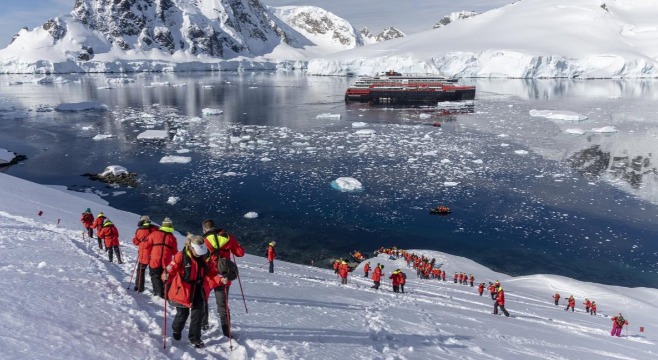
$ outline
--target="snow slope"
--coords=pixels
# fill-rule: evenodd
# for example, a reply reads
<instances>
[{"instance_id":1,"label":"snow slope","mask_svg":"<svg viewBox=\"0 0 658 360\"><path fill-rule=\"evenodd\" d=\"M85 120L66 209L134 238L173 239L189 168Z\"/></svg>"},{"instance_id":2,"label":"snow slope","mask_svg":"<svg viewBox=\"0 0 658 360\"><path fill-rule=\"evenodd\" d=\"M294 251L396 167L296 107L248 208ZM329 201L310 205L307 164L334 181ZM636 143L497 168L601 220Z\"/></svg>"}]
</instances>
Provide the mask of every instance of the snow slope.
<instances>
[{"instance_id":1,"label":"snow slope","mask_svg":"<svg viewBox=\"0 0 658 360\"><path fill-rule=\"evenodd\" d=\"M655 21L658 16L658 2L635 0L612 0L603 2L599 0L523 0L470 18L457 21L444 27L365 47L311 60L308 65L308 73L322 75L373 74L390 68L403 72L438 73L450 76L473 77L549 78L564 77L595 78L658 78L658 28Z\"/></svg>"},{"instance_id":2,"label":"snow slope","mask_svg":"<svg viewBox=\"0 0 658 360\"><path fill-rule=\"evenodd\" d=\"M656 330L651 326L658 321L658 289L605 286L552 275L535 275L514 278L494 272L467 259L436 252L410 250L432 257L450 274L456 271L472 273L478 282L500 280L505 290L510 318L491 315L492 301L468 286L418 279L409 268L407 294L393 294L386 280L379 291L370 289L371 281L362 277L362 268L355 270L346 286L339 285L333 271L276 260L274 274L267 274L265 258L248 255L238 260L245 295L247 312L236 283L231 289L230 302L235 339L229 342L217 327L217 314L211 314L211 330L202 336L208 347L200 351L187 344L185 331L182 341L167 340L167 348L163 349L162 337L164 309L162 299L126 290L136 252L130 241L139 216L111 208L90 195L63 191L0 174L0 285L4 290L0 302L0 345L4 357L19 359L218 359L443 359L448 358L483 359L651 359L658 355ZM119 228L126 264L108 263L83 236L78 216L88 206L95 213L102 210ZM610 316L621 311L630 323L627 337L610 338ZM555 291L577 297L577 311L573 314L553 305L550 299ZM370 261L384 263L387 277L394 268L405 268L404 262L381 256ZM586 296L598 303L599 315L591 316L583 312L581 304ZM167 308L169 325L175 312ZM638 330L640 326L647 328L642 334Z\"/></svg>"}]
</instances>

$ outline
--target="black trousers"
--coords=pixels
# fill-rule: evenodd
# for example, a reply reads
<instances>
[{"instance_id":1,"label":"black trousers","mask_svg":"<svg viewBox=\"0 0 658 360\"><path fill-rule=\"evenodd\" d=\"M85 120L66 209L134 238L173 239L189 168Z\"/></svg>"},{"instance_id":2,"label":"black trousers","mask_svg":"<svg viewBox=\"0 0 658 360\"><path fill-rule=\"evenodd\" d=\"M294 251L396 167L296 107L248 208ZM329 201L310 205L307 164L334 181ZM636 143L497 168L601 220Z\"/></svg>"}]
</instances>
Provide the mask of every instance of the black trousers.
<instances>
[{"instance_id":1,"label":"black trousers","mask_svg":"<svg viewBox=\"0 0 658 360\"><path fill-rule=\"evenodd\" d=\"M195 342L201 340L201 330L202 320L204 313L203 305L191 308L181 307L177 307L177 312L172 324L172 329L174 333L181 334L187 320L191 312L191 319L189 329L188 337L190 341Z\"/></svg>"},{"instance_id":2,"label":"black trousers","mask_svg":"<svg viewBox=\"0 0 658 360\"><path fill-rule=\"evenodd\" d=\"M93 228L89 227L91 228L86 228L88 233L87 233L89 238L91 238L89 239L93 238Z\"/></svg>"},{"instance_id":3,"label":"black trousers","mask_svg":"<svg viewBox=\"0 0 658 360\"><path fill-rule=\"evenodd\" d=\"M153 290L154 295L164 298L164 285L162 279L161 281L161 276L163 272L163 268L159 267L160 268L153 268L149 267L149 272L151 279Z\"/></svg>"},{"instance_id":4,"label":"black trousers","mask_svg":"<svg viewBox=\"0 0 658 360\"><path fill-rule=\"evenodd\" d=\"M274 266L273 261L269 261L269 271L270 273L274 273Z\"/></svg>"},{"instance_id":5,"label":"black trousers","mask_svg":"<svg viewBox=\"0 0 658 360\"><path fill-rule=\"evenodd\" d=\"M378 289L380 285L380 281L374 281L374 285L370 288Z\"/></svg>"},{"instance_id":6,"label":"black trousers","mask_svg":"<svg viewBox=\"0 0 658 360\"><path fill-rule=\"evenodd\" d=\"M103 240L99 237L97 237L99 249L104 249L104 245Z\"/></svg>"},{"instance_id":7,"label":"black trousers","mask_svg":"<svg viewBox=\"0 0 658 360\"><path fill-rule=\"evenodd\" d=\"M394 293L398 293L399 291L399 285L394 285L392 286L393 290Z\"/></svg>"},{"instance_id":8,"label":"black trousers","mask_svg":"<svg viewBox=\"0 0 658 360\"><path fill-rule=\"evenodd\" d=\"M107 248L108 256L109 261L112 262L113 260L113 253L115 253L118 261L120 263L122 263L121 255L120 251L119 246L109 246L111 247Z\"/></svg>"},{"instance_id":9,"label":"black trousers","mask_svg":"<svg viewBox=\"0 0 658 360\"><path fill-rule=\"evenodd\" d=\"M136 268L137 273L134 290L139 292L143 292L145 288L145 277L146 271L148 267L148 264L143 264L139 263L137 269Z\"/></svg>"},{"instance_id":10,"label":"black trousers","mask_svg":"<svg viewBox=\"0 0 658 360\"><path fill-rule=\"evenodd\" d=\"M228 306L227 308L228 302L228 293L231 286L220 286L214 289L215 298L217 309L218 314L220 318L220 322L222 326L228 326L230 318L230 308L227 313Z\"/></svg>"},{"instance_id":11,"label":"black trousers","mask_svg":"<svg viewBox=\"0 0 658 360\"><path fill-rule=\"evenodd\" d=\"M404 284L400 284L400 289L403 294L404 292Z\"/></svg>"}]
</instances>

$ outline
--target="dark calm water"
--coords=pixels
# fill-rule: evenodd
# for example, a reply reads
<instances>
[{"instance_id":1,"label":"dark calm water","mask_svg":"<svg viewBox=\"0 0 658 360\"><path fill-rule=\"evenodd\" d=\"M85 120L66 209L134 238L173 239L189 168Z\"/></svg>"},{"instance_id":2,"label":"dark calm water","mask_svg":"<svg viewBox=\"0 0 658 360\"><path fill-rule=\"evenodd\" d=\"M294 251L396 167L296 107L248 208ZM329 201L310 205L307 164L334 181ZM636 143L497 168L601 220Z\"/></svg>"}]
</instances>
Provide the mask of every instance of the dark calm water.
<instances>
[{"instance_id":1,"label":"dark calm water","mask_svg":"<svg viewBox=\"0 0 658 360\"><path fill-rule=\"evenodd\" d=\"M253 253L262 254L268 241L276 240L282 259L315 264L355 249L369 252L381 246L433 249L468 257L495 269L514 274L552 273L609 284L658 287L656 227L658 195L654 159L658 122L655 116L658 84L650 81L565 81L489 80L470 81L479 87L474 113L450 115L428 108L386 108L344 103L343 92L353 79L306 76L300 73L219 73L213 74L131 75L133 82L121 83L106 75L53 77L55 82L35 83L35 77L0 77L0 146L28 156L28 160L7 170L8 174L45 184L65 185L74 190L100 192L112 206L160 219L170 215L178 230L198 232L202 219L213 218L237 235ZM117 163L139 174L139 188L110 188L81 176ZM576 123L529 116L531 109L573 111L589 117ZM109 111L54 112L59 103L97 101L108 105ZM342 193L331 188L330 182L341 176L352 176L364 184L364 193ZM149 129L168 130L171 137L158 141L139 141L137 135ZM447 217L430 216L428 209L439 204L449 205L455 212ZM190 162L169 164L159 162L165 156L189 157ZM202 108L223 109L222 116L202 116ZM616 133L592 132L605 126L615 126ZM244 219L244 213L257 211L258 219ZM568 128L588 131L582 135L568 134ZM97 134L113 135L106 140L93 140ZM374 130L374 135L359 135L362 129ZM171 196L181 199L173 205L166 203Z\"/></svg>"}]
</instances>

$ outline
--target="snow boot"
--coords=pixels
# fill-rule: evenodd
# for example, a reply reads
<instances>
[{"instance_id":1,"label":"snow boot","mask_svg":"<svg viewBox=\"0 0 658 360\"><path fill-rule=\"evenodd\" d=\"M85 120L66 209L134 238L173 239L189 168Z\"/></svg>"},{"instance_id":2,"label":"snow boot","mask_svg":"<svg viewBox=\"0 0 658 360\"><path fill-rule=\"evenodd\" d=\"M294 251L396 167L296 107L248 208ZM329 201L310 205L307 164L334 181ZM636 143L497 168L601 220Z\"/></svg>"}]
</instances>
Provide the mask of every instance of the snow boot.
<instances>
[{"instance_id":1,"label":"snow boot","mask_svg":"<svg viewBox=\"0 0 658 360\"><path fill-rule=\"evenodd\" d=\"M181 338L181 333L177 333L175 331L172 335L175 340L180 340Z\"/></svg>"},{"instance_id":2,"label":"snow boot","mask_svg":"<svg viewBox=\"0 0 658 360\"><path fill-rule=\"evenodd\" d=\"M205 346L205 344L200 340L194 340L196 341L191 341L191 344L196 348L204 348Z\"/></svg>"},{"instance_id":3,"label":"snow boot","mask_svg":"<svg viewBox=\"0 0 658 360\"><path fill-rule=\"evenodd\" d=\"M118 264L123 264L123 262L121 258L121 255L119 247L117 246L118 247L114 247L114 250L116 254L118 260Z\"/></svg>"}]
</instances>

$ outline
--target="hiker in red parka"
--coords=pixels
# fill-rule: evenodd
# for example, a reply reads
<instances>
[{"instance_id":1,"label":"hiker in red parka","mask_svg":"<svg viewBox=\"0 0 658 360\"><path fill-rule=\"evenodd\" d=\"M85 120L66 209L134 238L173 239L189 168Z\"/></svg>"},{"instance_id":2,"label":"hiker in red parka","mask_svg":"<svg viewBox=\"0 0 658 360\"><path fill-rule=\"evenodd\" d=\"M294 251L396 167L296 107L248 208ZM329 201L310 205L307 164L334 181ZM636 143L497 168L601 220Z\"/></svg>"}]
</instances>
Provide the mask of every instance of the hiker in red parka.
<instances>
[{"instance_id":1,"label":"hiker in red parka","mask_svg":"<svg viewBox=\"0 0 658 360\"><path fill-rule=\"evenodd\" d=\"M380 285L381 276L383 275L382 271L385 265L381 265L378 263L373 272L371 279L373 280L374 284L371 288L378 289Z\"/></svg>"},{"instance_id":2,"label":"hiker in red parka","mask_svg":"<svg viewBox=\"0 0 658 360\"><path fill-rule=\"evenodd\" d=\"M485 284L484 283L480 283L478 287L478 292L480 296L482 296L484 291Z\"/></svg>"},{"instance_id":3,"label":"hiker in red parka","mask_svg":"<svg viewBox=\"0 0 658 360\"><path fill-rule=\"evenodd\" d=\"M149 264L150 253L145 249L147 243L146 241L149 235L158 229L158 226L151 224L149 216L145 215L140 217L138 224L138 227L132 240L134 245L138 246L138 264L137 275L135 283L134 290L140 292L144 292L144 287L146 270Z\"/></svg>"},{"instance_id":4,"label":"hiker in red parka","mask_svg":"<svg viewBox=\"0 0 658 360\"><path fill-rule=\"evenodd\" d=\"M149 273L152 283L154 295L164 298L164 287L161 278L164 269L171 261L173 257L178 251L177 239L173 234L174 228L171 220L167 216L163 221L159 229L153 232L147 237L144 251L149 254Z\"/></svg>"},{"instance_id":5,"label":"hiker in red parka","mask_svg":"<svg viewBox=\"0 0 658 360\"><path fill-rule=\"evenodd\" d=\"M341 284L347 284L347 278L349 271L349 267L346 261L344 260L342 260L339 266L339 276L341 279Z\"/></svg>"},{"instance_id":6,"label":"hiker in red parka","mask_svg":"<svg viewBox=\"0 0 658 360\"><path fill-rule=\"evenodd\" d=\"M100 236L99 237L99 233L106 218L103 213L104 212L100 212L97 216L92 225L92 226L96 231L99 249L102 250L103 248L103 242Z\"/></svg>"},{"instance_id":7,"label":"hiker in red parka","mask_svg":"<svg viewBox=\"0 0 658 360\"><path fill-rule=\"evenodd\" d=\"M167 299L177 310L175 318L172 324L173 336L174 340L180 340L182 331L189 316L191 315L188 337L193 346L200 348L205 347L201 337L201 329L205 308L211 289L227 283L227 279L222 277L218 274L217 265L212 259L205 244L203 236L194 236L189 233L183 250L175 255L173 259L166 267L162 275L162 280L166 280L168 285Z\"/></svg>"},{"instance_id":8,"label":"hiker in red parka","mask_svg":"<svg viewBox=\"0 0 658 360\"><path fill-rule=\"evenodd\" d=\"M202 226L204 242L210 253L214 263L230 261L231 256L236 257L243 257L246 251L233 235L228 233L223 229L217 229L213 220L208 219L203 221ZM230 335L230 326L231 322L230 311L228 304L228 299L231 282L229 278L227 283L220 285L214 289L215 301L221 325L223 335L227 337ZM209 313L207 303L202 323L202 330L209 330ZM271 244L275 245L274 240Z\"/></svg>"},{"instance_id":9,"label":"hiker in red parka","mask_svg":"<svg viewBox=\"0 0 658 360\"><path fill-rule=\"evenodd\" d=\"M441 275L442 279L442 281L446 281L446 274L445 270L443 270Z\"/></svg>"},{"instance_id":10,"label":"hiker in red parka","mask_svg":"<svg viewBox=\"0 0 658 360\"><path fill-rule=\"evenodd\" d=\"M333 264L333 268L336 275L338 276L339 269L341 261L341 259L336 259Z\"/></svg>"},{"instance_id":11,"label":"hiker in red parka","mask_svg":"<svg viewBox=\"0 0 658 360\"><path fill-rule=\"evenodd\" d=\"M586 312L589 313L590 311L591 303L589 299L587 298L586 298L584 303L583 303L585 306Z\"/></svg>"},{"instance_id":12,"label":"hiker in red parka","mask_svg":"<svg viewBox=\"0 0 658 360\"><path fill-rule=\"evenodd\" d=\"M89 207L82 214L80 220L84 227L87 232L87 236L90 238L93 238L93 229L94 217Z\"/></svg>"},{"instance_id":13,"label":"hiker in red parka","mask_svg":"<svg viewBox=\"0 0 658 360\"><path fill-rule=\"evenodd\" d=\"M471 274L470 273L469 280L468 278L471 287L475 286L474 285L474 279L475 279L473 275Z\"/></svg>"},{"instance_id":14,"label":"hiker in red parka","mask_svg":"<svg viewBox=\"0 0 658 360\"><path fill-rule=\"evenodd\" d=\"M592 302L590 311L590 315L596 315L597 311L597 307L595 302Z\"/></svg>"},{"instance_id":15,"label":"hiker in red parka","mask_svg":"<svg viewBox=\"0 0 658 360\"><path fill-rule=\"evenodd\" d=\"M572 312L574 312L575 304L575 300L572 294L567 301L568 301L567 306L565 309L567 312L570 307L572 310Z\"/></svg>"},{"instance_id":16,"label":"hiker in red parka","mask_svg":"<svg viewBox=\"0 0 658 360\"><path fill-rule=\"evenodd\" d=\"M621 313L618 314L620 315L610 318L613 322L613 327L611 331L611 336L615 336L620 337L623 326L629 324L627 320L623 317Z\"/></svg>"},{"instance_id":17,"label":"hiker in red parka","mask_svg":"<svg viewBox=\"0 0 658 360\"><path fill-rule=\"evenodd\" d=\"M488 291L489 289L492 300L495 300L496 298L497 293L496 292L496 288L492 282L489 282Z\"/></svg>"},{"instance_id":18,"label":"hiker in red parka","mask_svg":"<svg viewBox=\"0 0 658 360\"><path fill-rule=\"evenodd\" d=\"M453 280L454 280L454 283L457 283L458 281L458 274L459 273L455 272Z\"/></svg>"},{"instance_id":19,"label":"hiker in red parka","mask_svg":"<svg viewBox=\"0 0 658 360\"><path fill-rule=\"evenodd\" d=\"M399 268L398 270L397 268L396 270L392 272L391 276L388 278L392 280L391 281L394 294L399 292L400 282L400 277L401 277Z\"/></svg>"},{"instance_id":20,"label":"hiker in red parka","mask_svg":"<svg viewBox=\"0 0 658 360\"><path fill-rule=\"evenodd\" d=\"M98 235L100 238L104 239L105 248L108 253L109 262L113 262L113 253L116 253L117 259L119 264L123 264L119 247L119 233L115 226L110 220L106 218L104 222Z\"/></svg>"},{"instance_id":21,"label":"hiker in red parka","mask_svg":"<svg viewBox=\"0 0 658 360\"><path fill-rule=\"evenodd\" d=\"M276 257L276 253L275 249L276 241L273 241L268 244L267 252L266 250L267 257L269 264L269 273L274 273L274 267L273 262Z\"/></svg>"},{"instance_id":22,"label":"hiker in red parka","mask_svg":"<svg viewBox=\"0 0 658 360\"><path fill-rule=\"evenodd\" d=\"M459 284L463 284L464 280L464 274L460 272L458 277L459 283Z\"/></svg>"},{"instance_id":23,"label":"hiker in red parka","mask_svg":"<svg viewBox=\"0 0 658 360\"><path fill-rule=\"evenodd\" d=\"M556 292L557 293L553 296L554 298L555 304L556 306L559 305L560 294Z\"/></svg>"},{"instance_id":24,"label":"hiker in red parka","mask_svg":"<svg viewBox=\"0 0 658 360\"><path fill-rule=\"evenodd\" d=\"M404 293L404 286L406 283L406 274L400 270L400 275L399 279L400 285L400 289L401 293Z\"/></svg>"},{"instance_id":25,"label":"hiker in red parka","mask_svg":"<svg viewBox=\"0 0 658 360\"><path fill-rule=\"evenodd\" d=\"M370 262L366 262L366 264L364 266L364 273L366 274L363 276L367 278L369 274L370 268Z\"/></svg>"},{"instance_id":26,"label":"hiker in red parka","mask_svg":"<svg viewBox=\"0 0 658 360\"><path fill-rule=\"evenodd\" d=\"M510 317L508 311L504 308L505 303L504 292L502 287L499 287L497 293L497 297L495 302L494 303L494 310L493 314L498 314L498 308L500 307L506 317Z\"/></svg>"}]
</instances>

